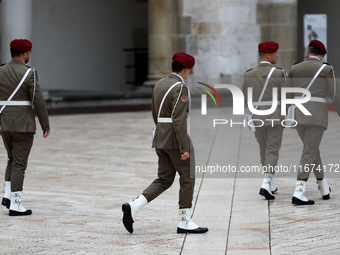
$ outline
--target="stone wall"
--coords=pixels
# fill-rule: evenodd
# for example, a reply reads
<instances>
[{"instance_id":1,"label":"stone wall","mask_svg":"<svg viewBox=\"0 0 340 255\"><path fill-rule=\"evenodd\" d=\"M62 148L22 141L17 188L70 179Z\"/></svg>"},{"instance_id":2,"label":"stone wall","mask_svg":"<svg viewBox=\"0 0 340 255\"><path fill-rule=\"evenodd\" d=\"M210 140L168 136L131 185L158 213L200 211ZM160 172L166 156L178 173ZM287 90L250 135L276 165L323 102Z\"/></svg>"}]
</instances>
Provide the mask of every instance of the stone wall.
<instances>
[{"instance_id":1,"label":"stone wall","mask_svg":"<svg viewBox=\"0 0 340 255\"><path fill-rule=\"evenodd\" d=\"M260 38L260 27L256 22L256 0L217 0L213 1L199 0L184 0L183 9L183 16L187 16L191 17L192 25L192 34L187 36L187 52L195 56L197 63L194 69L194 79L212 84L217 83L240 83L240 78L247 69L257 64L257 55L256 48Z\"/></svg>"},{"instance_id":2,"label":"stone wall","mask_svg":"<svg viewBox=\"0 0 340 255\"><path fill-rule=\"evenodd\" d=\"M259 0L257 6L257 24L259 24L261 28L261 41L275 41L279 43L280 47L278 52L280 57L278 59L277 66L282 67L288 73L291 67L297 60L297 12L297 0Z\"/></svg>"},{"instance_id":3,"label":"stone wall","mask_svg":"<svg viewBox=\"0 0 340 255\"><path fill-rule=\"evenodd\" d=\"M297 59L297 5L296 0L216 0L212 1L202 0L179 0L172 3L176 2L176 33L173 37L173 52L180 51L185 51L193 55L196 59L196 65L193 70L193 74L189 77L189 82L192 86L197 81L207 82L212 84L221 83L232 83L241 86L243 79L243 75L245 71L257 65L259 61L258 50L257 45L262 41L275 41L280 44L278 64L276 65L284 68L288 72L291 66Z\"/></svg>"}]
</instances>

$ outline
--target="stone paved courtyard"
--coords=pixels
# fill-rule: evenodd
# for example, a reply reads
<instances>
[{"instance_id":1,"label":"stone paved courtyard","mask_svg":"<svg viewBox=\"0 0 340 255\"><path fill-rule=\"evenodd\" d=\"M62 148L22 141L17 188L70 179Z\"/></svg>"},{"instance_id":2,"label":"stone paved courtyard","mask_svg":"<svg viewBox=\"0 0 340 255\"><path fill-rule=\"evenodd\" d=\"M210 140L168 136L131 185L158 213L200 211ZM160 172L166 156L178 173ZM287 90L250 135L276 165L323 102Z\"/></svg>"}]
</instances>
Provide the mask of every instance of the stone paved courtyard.
<instances>
[{"instance_id":1,"label":"stone paved courtyard","mask_svg":"<svg viewBox=\"0 0 340 255\"><path fill-rule=\"evenodd\" d=\"M157 175L157 157L151 146L151 130L153 126L150 112L139 112L50 116L52 130L49 138L43 140L40 128L37 133L26 174L23 196L23 205L34 213L27 217L9 217L6 207L0 208L0 254L184 254L225 254L236 255L240 254L261 255L319 254L338 255L340 248L339 226L340 208L340 191L339 173L327 173L326 177L332 188L331 199L327 201L322 200L313 175L307 184L306 197L316 200L313 206L292 206L291 199L295 185L296 173L277 173L275 178L278 189L275 201L268 202L258 195L262 180L262 174L233 173L221 176L208 173L197 174L194 200L193 219L198 225L208 227L210 231L202 235L176 235L177 217L178 181L168 190L141 210L134 225L136 231L130 235L121 224L121 205L135 198ZM238 126L231 128L227 125L212 127L212 123L194 109L191 120L191 135L196 149L196 163L200 166L232 165L238 169L242 166L259 165L258 146L252 132ZM340 164L339 144L340 138L340 122L337 114L330 111L330 125L323 138L321 153L324 165L335 164ZM298 165L302 147L300 139L295 131L286 128L279 164L284 165ZM210 115L228 119L232 118L232 109L228 107ZM7 161L4 146L0 144L0 165L3 177Z\"/></svg>"}]
</instances>

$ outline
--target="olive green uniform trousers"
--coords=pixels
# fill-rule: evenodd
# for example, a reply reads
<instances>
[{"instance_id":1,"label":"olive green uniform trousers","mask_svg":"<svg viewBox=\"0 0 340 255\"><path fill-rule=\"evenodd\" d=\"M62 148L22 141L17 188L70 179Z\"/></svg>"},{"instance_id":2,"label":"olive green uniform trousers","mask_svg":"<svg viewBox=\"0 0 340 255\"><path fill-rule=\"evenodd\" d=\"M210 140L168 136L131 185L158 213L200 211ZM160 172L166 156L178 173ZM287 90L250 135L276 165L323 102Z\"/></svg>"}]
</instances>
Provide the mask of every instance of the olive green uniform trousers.
<instances>
[{"instance_id":1,"label":"olive green uniform trousers","mask_svg":"<svg viewBox=\"0 0 340 255\"><path fill-rule=\"evenodd\" d=\"M324 173L321 160L319 148L325 129L325 128L321 126L311 125L297 124L296 128L301 139L303 143L303 149L300 164L299 170L297 176L297 180L307 181L312 170L317 179L321 181L324 177Z\"/></svg>"},{"instance_id":2,"label":"olive green uniform trousers","mask_svg":"<svg viewBox=\"0 0 340 255\"><path fill-rule=\"evenodd\" d=\"M11 192L19 191L23 191L23 184L25 175L25 171L27 167L28 159L33 143L34 137L34 133L30 132L31 133L12 132L6 131L2 131L1 135L3 140L4 145L7 151L8 161L5 176L5 181L11 181Z\"/></svg>"},{"instance_id":3,"label":"olive green uniform trousers","mask_svg":"<svg viewBox=\"0 0 340 255\"><path fill-rule=\"evenodd\" d=\"M192 204L195 181L194 174L195 165L194 150L190 150L190 157L185 160L181 160L181 154L179 150L161 149L156 149L156 152L159 158L158 163L158 178L153 181L143 192L143 194L149 203L150 202L166 190L172 185L176 175L176 172L178 172L180 176L179 183L180 181L179 200L179 209L188 208L192 208Z\"/></svg>"},{"instance_id":4,"label":"olive green uniform trousers","mask_svg":"<svg viewBox=\"0 0 340 255\"><path fill-rule=\"evenodd\" d=\"M275 174L273 168L277 165L279 157L279 151L281 147L282 141L283 130L284 128L280 125L276 125L274 126L265 126L257 128L256 127L255 136L259 144L260 149L261 165L268 167L265 172L268 173Z\"/></svg>"}]
</instances>

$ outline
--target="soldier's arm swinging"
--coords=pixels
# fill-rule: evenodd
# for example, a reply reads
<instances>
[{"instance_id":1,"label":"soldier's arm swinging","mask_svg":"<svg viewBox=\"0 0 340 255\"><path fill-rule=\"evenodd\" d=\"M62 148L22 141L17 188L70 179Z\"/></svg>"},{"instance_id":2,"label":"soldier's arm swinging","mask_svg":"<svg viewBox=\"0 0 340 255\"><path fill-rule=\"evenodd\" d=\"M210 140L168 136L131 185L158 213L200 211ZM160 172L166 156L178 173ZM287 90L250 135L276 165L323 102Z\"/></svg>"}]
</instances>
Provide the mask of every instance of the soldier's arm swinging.
<instances>
[{"instance_id":1,"label":"soldier's arm swinging","mask_svg":"<svg viewBox=\"0 0 340 255\"><path fill-rule=\"evenodd\" d=\"M180 87L182 86L176 86L175 91L173 95L173 115L172 117L174 129L179 146L180 151L182 160L186 160L190 156L189 152L190 148L190 140L187 131L187 120L188 98L188 90L186 86Z\"/></svg>"}]
</instances>

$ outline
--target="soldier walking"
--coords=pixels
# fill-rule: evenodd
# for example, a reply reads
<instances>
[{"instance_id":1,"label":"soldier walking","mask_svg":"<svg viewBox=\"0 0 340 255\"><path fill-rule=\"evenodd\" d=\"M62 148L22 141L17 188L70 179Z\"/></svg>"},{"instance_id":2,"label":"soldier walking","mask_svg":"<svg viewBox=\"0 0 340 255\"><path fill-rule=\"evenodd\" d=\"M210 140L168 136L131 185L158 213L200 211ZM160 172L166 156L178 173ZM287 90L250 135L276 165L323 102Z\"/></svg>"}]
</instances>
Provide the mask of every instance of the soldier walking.
<instances>
[{"instance_id":1,"label":"soldier walking","mask_svg":"<svg viewBox=\"0 0 340 255\"><path fill-rule=\"evenodd\" d=\"M311 99L303 105L312 115L306 115L297 108L294 113L297 124L296 129L303 143L303 149L297 178L296 187L292 199L292 204L299 205L303 205L314 204L314 201L306 198L304 194L306 185L311 171L313 171L317 180L317 184L322 196L325 200L330 198L331 189L324 177L324 170L321 160L319 148L322 138L324 132L327 128L328 124L328 111L326 107L326 99L329 94L340 117L340 89L337 84L333 68L330 64L321 62L327 52L323 43L317 40L314 40L310 42L307 52L308 57L305 61L293 65L289 73L286 87L298 87L308 89L311 94ZM295 96L301 97L301 94L293 94L288 95L289 99Z\"/></svg>"},{"instance_id":2,"label":"soldier walking","mask_svg":"<svg viewBox=\"0 0 340 255\"><path fill-rule=\"evenodd\" d=\"M248 88L252 88L252 100L254 108L258 110L269 110L273 103L273 88L276 88L278 92L278 100L280 100L281 87L283 87L285 82L285 74L283 69L273 66L279 56L277 52L279 48L279 44L271 41L258 44L259 53L261 60L260 64L258 66L247 71L244 76L244 82L242 89L246 99L248 96ZM260 148L260 152L261 164L265 173L262 185L260 189L259 194L263 196L267 199L275 199L273 193L277 191L273 176L274 176L275 172L274 170L277 165L279 156L279 151L281 147L282 141L283 128L281 124L283 117L280 111L280 107L277 107L273 113L266 115L252 115L253 123L255 127L255 136ZM271 119L276 121L266 121L266 119ZM256 121L255 119L260 120L262 121Z\"/></svg>"},{"instance_id":3,"label":"soldier walking","mask_svg":"<svg viewBox=\"0 0 340 255\"><path fill-rule=\"evenodd\" d=\"M202 228L195 224L191 218L191 211L195 181L194 174L195 165L194 150L187 129L187 122L190 106L190 94L189 89L184 81L188 76L195 63L194 58L186 53L175 53L172 59L172 73L168 76L160 80L155 86L152 97L152 115L156 127L153 140L153 148L155 148L158 156L158 178L151 183L136 200L122 205L123 217L123 223L128 232L133 233L133 224L136 218L136 213L145 205L153 200L171 186L178 171L180 176L179 207L179 219L177 227L177 233L204 233L209 230L206 228Z\"/></svg>"},{"instance_id":4,"label":"soldier walking","mask_svg":"<svg viewBox=\"0 0 340 255\"><path fill-rule=\"evenodd\" d=\"M4 194L1 204L8 208L10 216L20 216L33 214L31 210L26 210L21 202L25 172L30 151L33 144L33 139L36 129L35 119L32 107L33 106L38 117L43 133L44 138L48 137L50 133L50 128L47 111L44 98L41 91L37 72L33 68L26 65L29 61L32 47L32 43L29 40L21 39L10 42L10 49L12 60L7 64L0 67L0 132L5 147L7 151L8 161L5 175Z\"/></svg>"}]
</instances>

